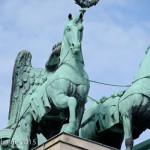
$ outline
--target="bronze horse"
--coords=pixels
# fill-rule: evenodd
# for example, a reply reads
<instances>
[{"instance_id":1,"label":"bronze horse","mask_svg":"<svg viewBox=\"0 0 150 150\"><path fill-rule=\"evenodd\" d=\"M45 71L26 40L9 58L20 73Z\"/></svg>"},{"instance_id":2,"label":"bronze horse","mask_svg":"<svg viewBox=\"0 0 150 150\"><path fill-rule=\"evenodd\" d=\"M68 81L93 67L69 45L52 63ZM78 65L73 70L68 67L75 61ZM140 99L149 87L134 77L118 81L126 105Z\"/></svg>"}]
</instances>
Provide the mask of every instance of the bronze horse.
<instances>
[{"instance_id":1,"label":"bronze horse","mask_svg":"<svg viewBox=\"0 0 150 150\"><path fill-rule=\"evenodd\" d=\"M123 134L125 138L125 142L127 150L131 150L133 146L133 140L139 137L140 134L147 129L150 129L150 73L150 47L147 48L146 54L142 62L141 62L139 71L135 77L135 78L131 86L124 92L120 95L118 95L111 97L107 99L101 103L101 101L99 104L95 105L93 109L88 108L83 117L82 126L80 130L80 136L86 138L100 142L120 149L123 138Z\"/></svg>"},{"instance_id":2,"label":"bronze horse","mask_svg":"<svg viewBox=\"0 0 150 150\"><path fill-rule=\"evenodd\" d=\"M11 136L10 134L9 144L10 144L14 141L12 146L20 149L27 150L33 146L37 141L36 133L42 133L47 139L61 132L65 132L78 135L78 133L84 110L84 105L86 101L89 89L89 83L88 76L84 69L84 62L82 52L82 47L83 25L82 25L84 10L82 10L79 16L74 16L69 14L67 23L64 29L63 36L61 44L61 50L57 49L57 46L53 48L52 54L46 65L46 69L34 69L31 64L31 54L27 51L23 51L19 53L16 59L13 75L12 91L10 105L9 120L10 130ZM60 45L58 43L58 48ZM12 134L12 129L14 131Z\"/></svg>"}]
</instances>

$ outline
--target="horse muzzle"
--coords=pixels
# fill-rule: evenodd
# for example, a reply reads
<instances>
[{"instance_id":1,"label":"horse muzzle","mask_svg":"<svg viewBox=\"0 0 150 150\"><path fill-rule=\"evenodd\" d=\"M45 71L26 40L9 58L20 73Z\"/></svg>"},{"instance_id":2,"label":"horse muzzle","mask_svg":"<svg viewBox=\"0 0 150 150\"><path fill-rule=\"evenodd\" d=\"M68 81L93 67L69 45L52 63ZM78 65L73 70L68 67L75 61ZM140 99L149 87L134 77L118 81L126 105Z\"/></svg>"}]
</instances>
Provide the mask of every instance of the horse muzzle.
<instances>
[{"instance_id":1,"label":"horse muzzle","mask_svg":"<svg viewBox=\"0 0 150 150\"><path fill-rule=\"evenodd\" d=\"M81 48L74 48L73 51L74 54L78 54L81 50Z\"/></svg>"},{"instance_id":2,"label":"horse muzzle","mask_svg":"<svg viewBox=\"0 0 150 150\"><path fill-rule=\"evenodd\" d=\"M72 44L70 48L72 49L74 54L76 54L80 52L81 50L81 44L75 44L77 45L73 44Z\"/></svg>"}]
</instances>

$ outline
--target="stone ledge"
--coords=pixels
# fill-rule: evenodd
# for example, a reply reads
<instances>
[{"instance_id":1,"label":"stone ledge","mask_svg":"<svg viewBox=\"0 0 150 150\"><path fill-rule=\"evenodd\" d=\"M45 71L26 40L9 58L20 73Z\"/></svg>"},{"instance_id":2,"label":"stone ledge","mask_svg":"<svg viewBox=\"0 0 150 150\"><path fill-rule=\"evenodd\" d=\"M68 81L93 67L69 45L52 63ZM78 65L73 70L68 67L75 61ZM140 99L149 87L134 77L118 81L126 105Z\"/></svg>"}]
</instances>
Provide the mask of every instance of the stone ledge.
<instances>
[{"instance_id":1,"label":"stone ledge","mask_svg":"<svg viewBox=\"0 0 150 150\"><path fill-rule=\"evenodd\" d=\"M61 133L57 135L44 143L37 147L32 150L115 150L115 148L112 148L108 146L101 144L88 140L81 138L77 136L72 135L65 133Z\"/></svg>"}]
</instances>

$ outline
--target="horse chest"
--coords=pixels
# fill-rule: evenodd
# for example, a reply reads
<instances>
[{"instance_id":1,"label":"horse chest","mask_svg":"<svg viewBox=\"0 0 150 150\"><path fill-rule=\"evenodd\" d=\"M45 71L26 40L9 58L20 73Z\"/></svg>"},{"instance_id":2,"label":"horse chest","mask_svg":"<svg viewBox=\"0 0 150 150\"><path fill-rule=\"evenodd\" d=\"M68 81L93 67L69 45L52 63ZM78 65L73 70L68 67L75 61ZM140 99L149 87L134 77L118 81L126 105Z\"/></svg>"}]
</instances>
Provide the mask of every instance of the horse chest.
<instances>
[{"instance_id":1,"label":"horse chest","mask_svg":"<svg viewBox=\"0 0 150 150\"><path fill-rule=\"evenodd\" d=\"M70 81L75 84L82 85L89 85L88 77L85 71L84 70L80 70L79 72L74 69L76 68L69 66L61 66L54 75L54 79L65 79Z\"/></svg>"}]
</instances>

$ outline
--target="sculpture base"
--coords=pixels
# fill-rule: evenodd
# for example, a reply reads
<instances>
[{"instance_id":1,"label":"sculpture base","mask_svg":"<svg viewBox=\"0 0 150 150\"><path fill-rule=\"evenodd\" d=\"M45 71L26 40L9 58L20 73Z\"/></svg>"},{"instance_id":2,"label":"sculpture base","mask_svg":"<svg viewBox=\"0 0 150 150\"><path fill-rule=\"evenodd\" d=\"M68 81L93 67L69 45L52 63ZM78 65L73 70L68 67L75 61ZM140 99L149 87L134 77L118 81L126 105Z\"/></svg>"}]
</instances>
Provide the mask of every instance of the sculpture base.
<instances>
[{"instance_id":1,"label":"sculpture base","mask_svg":"<svg viewBox=\"0 0 150 150\"><path fill-rule=\"evenodd\" d=\"M34 150L46 150L44 149L49 150L115 150L115 148L112 148L108 146L91 141L84 139L81 138L76 136L64 133L62 133L58 135L47 141L41 145L33 149Z\"/></svg>"}]
</instances>

